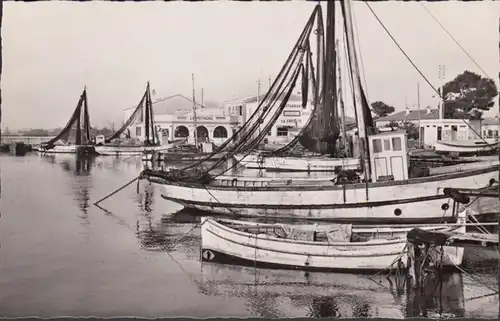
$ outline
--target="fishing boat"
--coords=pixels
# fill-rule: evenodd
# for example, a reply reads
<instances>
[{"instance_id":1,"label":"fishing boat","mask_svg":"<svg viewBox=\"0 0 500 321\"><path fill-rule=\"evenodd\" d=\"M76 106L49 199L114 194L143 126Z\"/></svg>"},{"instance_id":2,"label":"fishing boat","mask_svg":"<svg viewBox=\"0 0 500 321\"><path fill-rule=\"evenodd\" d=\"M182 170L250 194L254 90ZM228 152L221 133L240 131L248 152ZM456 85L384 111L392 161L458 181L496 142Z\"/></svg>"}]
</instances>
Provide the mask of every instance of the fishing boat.
<instances>
[{"instance_id":1,"label":"fishing boat","mask_svg":"<svg viewBox=\"0 0 500 321\"><path fill-rule=\"evenodd\" d=\"M441 192L446 185L458 188L484 188L497 182L500 165L498 160L468 170L417 177L410 177L406 131L396 131L373 133L373 121L366 98L362 89L352 31L350 0L340 1L344 14L344 22L349 54L358 128L357 137L363 173L359 174L354 171L340 170L333 179L317 178L304 179L252 178L220 177L222 174L211 174L210 170L217 168L217 163L203 170L193 167L178 171L144 170L141 177L162 186L164 198L190 208L236 216L263 216L286 217L356 223L418 223L441 220L452 214L445 195ZM255 140L246 142L244 138L250 138L257 130L261 120L274 111L273 119L277 119L287 101L278 104L278 109L274 104L284 83L295 84L301 69L300 61L306 56L304 48L308 48L307 34L311 32L315 16L321 17L321 6L317 5L300 38L260 106L264 115L257 108L252 117L258 117L257 125L244 126L234 134L242 138L230 149L220 148L227 153L223 161L252 148L267 134L273 122L268 123ZM327 2L328 21L333 20L335 2ZM284 88L285 96L291 94L293 85ZM325 91L332 92L327 85Z\"/></svg>"},{"instance_id":2,"label":"fishing boat","mask_svg":"<svg viewBox=\"0 0 500 321\"><path fill-rule=\"evenodd\" d=\"M53 153L76 154L91 154L96 153L92 142L90 129L91 129L87 98L86 88L84 88L77 105L71 117L66 125L57 136L56 136L49 141L41 144L38 151L42 153L52 154Z\"/></svg>"},{"instance_id":3,"label":"fishing boat","mask_svg":"<svg viewBox=\"0 0 500 321\"><path fill-rule=\"evenodd\" d=\"M173 142L166 144L160 144L158 130L155 125L149 81L144 95L133 113L120 129L115 132L110 138L105 139L103 143L97 142L95 149L99 155L116 156L129 156L142 155L145 153L149 153L165 151L185 142L185 139L179 139ZM127 142L121 142L120 138L131 125L143 123L142 129L144 130L144 140L141 142L135 142L130 140Z\"/></svg>"},{"instance_id":4,"label":"fishing boat","mask_svg":"<svg viewBox=\"0 0 500 321\"><path fill-rule=\"evenodd\" d=\"M496 138L492 138L488 139L462 140L442 141L444 140L436 141L434 148L434 152L441 154L456 154L461 155L485 153L493 153L497 152L500 147L500 139Z\"/></svg>"},{"instance_id":5,"label":"fishing boat","mask_svg":"<svg viewBox=\"0 0 500 321\"><path fill-rule=\"evenodd\" d=\"M411 230L412 226L397 226L355 227L350 224L306 225L268 224L203 217L201 230L202 254L202 260L230 263L235 261L240 264L274 268L287 268L307 270L367 271L395 269L397 261L406 267L408 256L406 249L406 233ZM464 210L457 216L457 223L446 225L439 224L427 227L423 226L418 226L429 231L442 231L462 233L466 233L466 211ZM445 257L442 262L444 266L459 266L462 262L463 248L444 247Z\"/></svg>"}]
</instances>

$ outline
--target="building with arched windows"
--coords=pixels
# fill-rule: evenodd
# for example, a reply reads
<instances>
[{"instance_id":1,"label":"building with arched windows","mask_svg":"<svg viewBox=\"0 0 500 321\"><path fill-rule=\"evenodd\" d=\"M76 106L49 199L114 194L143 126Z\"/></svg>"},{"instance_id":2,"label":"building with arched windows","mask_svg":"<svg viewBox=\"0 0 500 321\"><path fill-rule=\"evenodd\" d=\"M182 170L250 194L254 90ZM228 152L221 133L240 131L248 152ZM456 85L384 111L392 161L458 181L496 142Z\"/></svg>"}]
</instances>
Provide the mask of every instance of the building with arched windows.
<instances>
[{"instance_id":1,"label":"building with arched windows","mask_svg":"<svg viewBox=\"0 0 500 321\"><path fill-rule=\"evenodd\" d=\"M153 109L155 124L159 132L160 141L164 144L177 138L187 138L189 143L194 143L196 134L199 142L211 142L216 145L220 145L232 136L240 124L237 116L226 115L223 108L211 108L196 104L196 119L194 118L193 107L193 101L182 95L175 95L169 97L158 99L153 102ZM140 140L144 140L144 125L140 116L130 125L128 133L131 138L136 138ZM135 107L124 110L125 121L129 118L134 111Z\"/></svg>"},{"instance_id":2,"label":"building with arched windows","mask_svg":"<svg viewBox=\"0 0 500 321\"><path fill-rule=\"evenodd\" d=\"M309 101L304 107L302 104L302 97L300 91L295 95L291 94L281 114L276 121L267 134L265 141L268 143L284 144L292 140L306 124L311 115L313 108ZM241 124L245 123L257 109L260 102L264 99L265 95L251 96L232 100L225 102L224 109L226 115L237 117ZM265 119L261 129L271 119L270 113ZM281 103L281 99L278 98L275 107Z\"/></svg>"}]
</instances>

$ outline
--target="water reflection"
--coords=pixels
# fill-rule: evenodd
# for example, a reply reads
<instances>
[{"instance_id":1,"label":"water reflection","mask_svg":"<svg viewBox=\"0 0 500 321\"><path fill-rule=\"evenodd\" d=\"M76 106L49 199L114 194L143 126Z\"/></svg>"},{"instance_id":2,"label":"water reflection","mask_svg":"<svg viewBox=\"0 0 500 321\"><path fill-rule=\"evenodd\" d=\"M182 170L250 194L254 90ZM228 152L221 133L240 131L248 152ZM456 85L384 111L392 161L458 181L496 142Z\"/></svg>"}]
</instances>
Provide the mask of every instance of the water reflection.
<instances>
[{"instance_id":1,"label":"water reflection","mask_svg":"<svg viewBox=\"0 0 500 321\"><path fill-rule=\"evenodd\" d=\"M70 174L70 181L69 179L70 190L73 195L73 198L76 202L81 214L79 215L82 225L87 226L91 223L88 216L88 210L91 205L90 203L91 195L91 191L93 187L92 176L92 170L95 164L95 157L91 156L71 155L41 155L42 159L52 164L58 164L66 173Z\"/></svg>"},{"instance_id":2,"label":"water reflection","mask_svg":"<svg viewBox=\"0 0 500 321\"><path fill-rule=\"evenodd\" d=\"M296 271L255 269L251 267L228 266L203 262L202 267L200 284L203 288L203 294L214 296L236 296L245 299L249 307L261 317L299 316L318 317L354 317L358 318L389 317L401 318L410 317L463 317L465 313L463 283L460 273L445 274L442 278L427 282L423 290L416 290L409 287L407 282L403 282L403 276L386 278L381 278L380 284L363 275L327 273L307 273ZM261 310L269 305L273 308ZM267 315L272 310L272 316Z\"/></svg>"}]
</instances>

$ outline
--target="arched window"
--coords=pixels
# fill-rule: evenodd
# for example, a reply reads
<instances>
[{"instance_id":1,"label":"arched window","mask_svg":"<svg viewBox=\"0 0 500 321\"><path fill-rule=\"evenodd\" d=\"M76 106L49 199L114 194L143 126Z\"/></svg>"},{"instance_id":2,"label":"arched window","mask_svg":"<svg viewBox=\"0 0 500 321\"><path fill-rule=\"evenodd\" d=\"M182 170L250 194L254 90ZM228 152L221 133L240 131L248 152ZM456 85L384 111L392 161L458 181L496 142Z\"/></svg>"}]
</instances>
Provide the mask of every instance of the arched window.
<instances>
[{"instance_id":1,"label":"arched window","mask_svg":"<svg viewBox=\"0 0 500 321\"><path fill-rule=\"evenodd\" d=\"M189 135L189 131L187 127L181 125L176 128L174 132L174 136L180 138L188 137Z\"/></svg>"},{"instance_id":2,"label":"arched window","mask_svg":"<svg viewBox=\"0 0 500 321\"><path fill-rule=\"evenodd\" d=\"M198 139L199 138L208 138L208 129L204 126L198 126L196 131Z\"/></svg>"},{"instance_id":3,"label":"arched window","mask_svg":"<svg viewBox=\"0 0 500 321\"><path fill-rule=\"evenodd\" d=\"M227 138L228 136L228 134L226 128L222 126L219 126L214 129L214 135L213 133L214 138Z\"/></svg>"}]
</instances>

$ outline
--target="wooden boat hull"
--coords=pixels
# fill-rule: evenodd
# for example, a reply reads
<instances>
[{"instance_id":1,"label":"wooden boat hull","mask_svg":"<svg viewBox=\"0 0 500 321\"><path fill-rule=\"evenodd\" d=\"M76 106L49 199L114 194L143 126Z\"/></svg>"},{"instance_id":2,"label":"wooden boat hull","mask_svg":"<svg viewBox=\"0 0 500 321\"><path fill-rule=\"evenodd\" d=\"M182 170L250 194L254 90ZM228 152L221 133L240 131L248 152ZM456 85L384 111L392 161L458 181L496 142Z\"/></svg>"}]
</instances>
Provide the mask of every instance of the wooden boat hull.
<instances>
[{"instance_id":1,"label":"wooden boat hull","mask_svg":"<svg viewBox=\"0 0 500 321\"><path fill-rule=\"evenodd\" d=\"M489 144L487 144L482 140L442 141L436 141L434 146L435 152L443 154L448 153L469 154L485 152L493 152L500 147L500 139L484 139Z\"/></svg>"},{"instance_id":2,"label":"wooden boat hull","mask_svg":"<svg viewBox=\"0 0 500 321\"><path fill-rule=\"evenodd\" d=\"M365 272L381 270L386 270L391 266L401 257L404 266L407 262L406 237L400 237L384 240L372 240L364 242L352 242L348 241L336 243L304 241L298 241L290 239L284 239L262 234L255 235L230 228L210 218L202 218L201 238L202 242L202 259L208 261L215 261L227 263L247 265L255 265L261 267L325 271L350 271ZM444 247L445 253L442 266L456 266L462 264L463 248L449 247ZM453 228L456 231L465 232L465 225Z\"/></svg>"},{"instance_id":3,"label":"wooden boat hull","mask_svg":"<svg viewBox=\"0 0 500 321\"><path fill-rule=\"evenodd\" d=\"M366 183L343 185L337 185L325 179L292 179L288 181L270 178L229 178L217 179L206 185L184 182L170 182L160 178L152 177L148 179L163 186L162 197L187 207L210 212L236 216L273 217L284 217L357 223L414 223L439 221L452 215L451 201L441 192L445 187L466 188L483 188L498 180L498 162L493 166L477 169L412 179L405 181Z\"/></svg>"},{"instance_id":4,"label":"wooden boat hull","mask_svg":"<svg viewBox=\"0 0 500 321\"><path fill-rule=\"evenodd\" d=\"M77 154L80 149L85 148L93 149L95 148L91 145L57 145L50 149L45 149L41 147L38 150L38 152L48 154Z\"/></svg>"},{"instance_id":5,"label":"wooden boat hull","mask_svg":"<svg viewBox=\"0 0 500 321\"><path fill-rule=\"evenodd\" d=\"M341 167L343 169L356 169L360 167L360 160L357 158L332 158L324 156L303 157L289 156L284 157L274 156L261 156L257 154L251 154L247 155L235 155L234 158L246 167L252 169L264 169L268 171L294 171L317 172L333 172L337 167Z\"/></svg>"},{"instance_id":6,"label":"wooden boat hull","mask_svg":"<svg viewBox=\"0 0 500 321\"><path fill-rule=\"evenodd\" d=\"M120 146L104 145L95 147L96 151L99 155L108 156L129 156L142 155L145 153L163 152L167 152L168 149L173 148L176 144L174 143L158 146Z\"/></svg>"},{"instance_id":7,"label":"wooden boat hull","mask_svg":"<svg viewBox=\"0 0 500 321\"><path fill-rule=\"evenodd\" d=\"M166 161L164 162L173 161L194 161L201 160L212 154L210 153L199 153L177 152L171 152L167 151L159 154L160 155L155 155L152 153L146 153L142 156L144 161ZM219 153L221 154L216 154L211 157L210 160L220 160L225 154Z\"/></svg>"}]
</instances>

